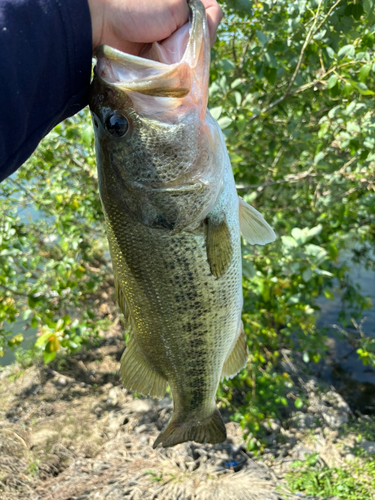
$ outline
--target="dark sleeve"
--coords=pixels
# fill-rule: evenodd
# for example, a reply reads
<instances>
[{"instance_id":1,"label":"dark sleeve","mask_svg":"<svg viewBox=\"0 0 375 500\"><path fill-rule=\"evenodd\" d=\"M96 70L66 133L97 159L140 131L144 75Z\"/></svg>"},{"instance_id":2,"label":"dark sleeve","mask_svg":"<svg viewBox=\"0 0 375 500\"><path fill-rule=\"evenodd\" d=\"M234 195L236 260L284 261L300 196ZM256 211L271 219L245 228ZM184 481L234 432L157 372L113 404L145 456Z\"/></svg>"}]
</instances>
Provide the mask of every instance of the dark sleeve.
<instances>
[{"instance_id":1,"label":"dark sleeve","mask_svg":"<svg viewBox=\"0 0 375 500\"><path fill-rule=\"evenodd\" d=\"M87 103L91 72L92 48L91 17L87 0L0 0L0 182L23 164L36 148L40 140L59 122L81 110Z\"/></svg>"}]
</instances>

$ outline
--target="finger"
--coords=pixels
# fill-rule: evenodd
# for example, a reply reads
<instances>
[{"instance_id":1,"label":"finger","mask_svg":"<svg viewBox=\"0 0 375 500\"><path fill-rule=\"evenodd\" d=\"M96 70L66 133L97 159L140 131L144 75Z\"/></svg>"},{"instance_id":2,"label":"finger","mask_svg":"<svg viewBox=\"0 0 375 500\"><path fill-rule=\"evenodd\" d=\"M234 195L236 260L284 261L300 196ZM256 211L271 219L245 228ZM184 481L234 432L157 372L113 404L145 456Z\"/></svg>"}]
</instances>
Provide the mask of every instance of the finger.
<instances>
[{"instance_id":1,"label":"finger","mask_svg":"<svg viewBox=\"0 0 375 500\"><path fill-rule=\"evenodd\" d=\"M189 9L187 0L171 0L169 7L169 12L171 16L174 20L177 28L179 28L186 24L189 18Z\"/></svg>"},{"instance_id":2,"label":"finger","mask_svg":"<svg viewBox=\"0 0 375 500\"><path fill-rule=\"evenodd\" d=\"M203 5L205 6L207 17L209 31L210 35L211 45L213 45L216 39L216 32L221 20L223 16L223 13L221 8L215 0L202 0Z\"/></svg>"}]
</instances>

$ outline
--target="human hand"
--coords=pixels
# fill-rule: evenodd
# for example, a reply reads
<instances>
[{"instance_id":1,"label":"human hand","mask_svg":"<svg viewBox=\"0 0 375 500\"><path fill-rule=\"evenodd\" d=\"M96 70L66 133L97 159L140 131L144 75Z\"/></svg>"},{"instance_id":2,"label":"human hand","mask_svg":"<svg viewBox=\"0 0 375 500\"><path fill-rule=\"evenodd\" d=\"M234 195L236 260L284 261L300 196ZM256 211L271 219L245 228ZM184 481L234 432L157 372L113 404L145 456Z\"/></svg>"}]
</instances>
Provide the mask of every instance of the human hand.
<instances>
[{"instance_id":1,"label":"human hand","mask_svg":"<svg viewBox=\"0 0 375 500\"><path fill-rule=\"evenodd\" d=\"M134 55L139 55L145 44L165 39L188 21L189 11L187 0L88 0L91 15L93 39L93 51L101 44L105 44ZM222 12L216 0L201 0L206 9L209 30L212 45L216 37L216 30L222 17Z\"/></svg>"}]
</instances>

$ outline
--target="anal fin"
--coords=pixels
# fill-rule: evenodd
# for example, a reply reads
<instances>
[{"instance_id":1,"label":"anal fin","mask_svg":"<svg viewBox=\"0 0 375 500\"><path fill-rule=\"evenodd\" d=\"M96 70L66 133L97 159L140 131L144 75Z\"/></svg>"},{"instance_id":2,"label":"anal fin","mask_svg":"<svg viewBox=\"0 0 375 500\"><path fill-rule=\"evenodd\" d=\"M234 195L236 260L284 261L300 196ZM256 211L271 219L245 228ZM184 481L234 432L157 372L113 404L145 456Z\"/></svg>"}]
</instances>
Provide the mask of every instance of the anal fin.
<instances>
[{"instance_id":1,"label":"anal fin","mask_svg":"<svg viewBox=\"0 0 375 500\"><path fill-rule=\"evenodd\" d=\"M247 362L249 353L242 321L241 321L239 334L235 345L229 356L225 362L223 366L222 373L222 378L230 378L234 376L242 369L243 369Z\"/></svg>"},{"instance_id":2,"label":"anal fin","mask_svg":"<svg viewBox=\"0 0 375 500\"><path fill-rule=\"evenodd\" d=\"M216 277L220 277L226 272L230 265L232 259L233 251L229 229L224 215L222 218L212 217L209 216L206 220L207 224L207 231L206 244L208 261L212 274Z\"/></svg>"},{"instance_id":3,"label":"anal fin","mask_svg":"<svg viewBox=\"0 0 375 500\"><path fill-rule=\"evenodd\" d=\"M155 370L153 368L132 336L131 336L126 348L121 358L120 371L120 379L125 388L137 392L146 396L149 395L152 397L164 397L167 386L167 380Z\"/></svg>"}]
</instances>

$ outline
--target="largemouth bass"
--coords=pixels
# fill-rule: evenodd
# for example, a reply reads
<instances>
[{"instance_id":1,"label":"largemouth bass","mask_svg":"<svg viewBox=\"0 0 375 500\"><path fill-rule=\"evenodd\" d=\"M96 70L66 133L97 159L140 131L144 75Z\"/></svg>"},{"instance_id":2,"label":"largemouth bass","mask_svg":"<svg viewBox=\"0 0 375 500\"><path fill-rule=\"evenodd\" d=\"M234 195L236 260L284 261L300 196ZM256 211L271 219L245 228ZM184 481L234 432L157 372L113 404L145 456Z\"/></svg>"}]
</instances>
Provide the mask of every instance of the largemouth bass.
<instances>
[{"instance_id":1,"label":"largemouth bass","mask_svg":"<svg viewBox=\"0 0 375 500\"><path fill-rule=\"evenodd\" d=\"M153 445L171 446L186 441L217 443L226 440L226 429L215 401L218 384L223 377L232 377L246 365L248 354L246 340L241 321L242 293L240 225L244 238L253 244L263 244L275 240L274 232L260 214L237 196L232 170L221 130L207 109L210 51L208 30L204 7L199 0L189 2L191 20L166 41L150 45L139 58L105 46L99 47L90 105L94 126L99 184L119 304L129 325L130 338L121 360L120 378L126 388L151 397L163 397L169 383L173 399L173 413L167 428L160 434Z\"/></svg>"}]
</instances>

